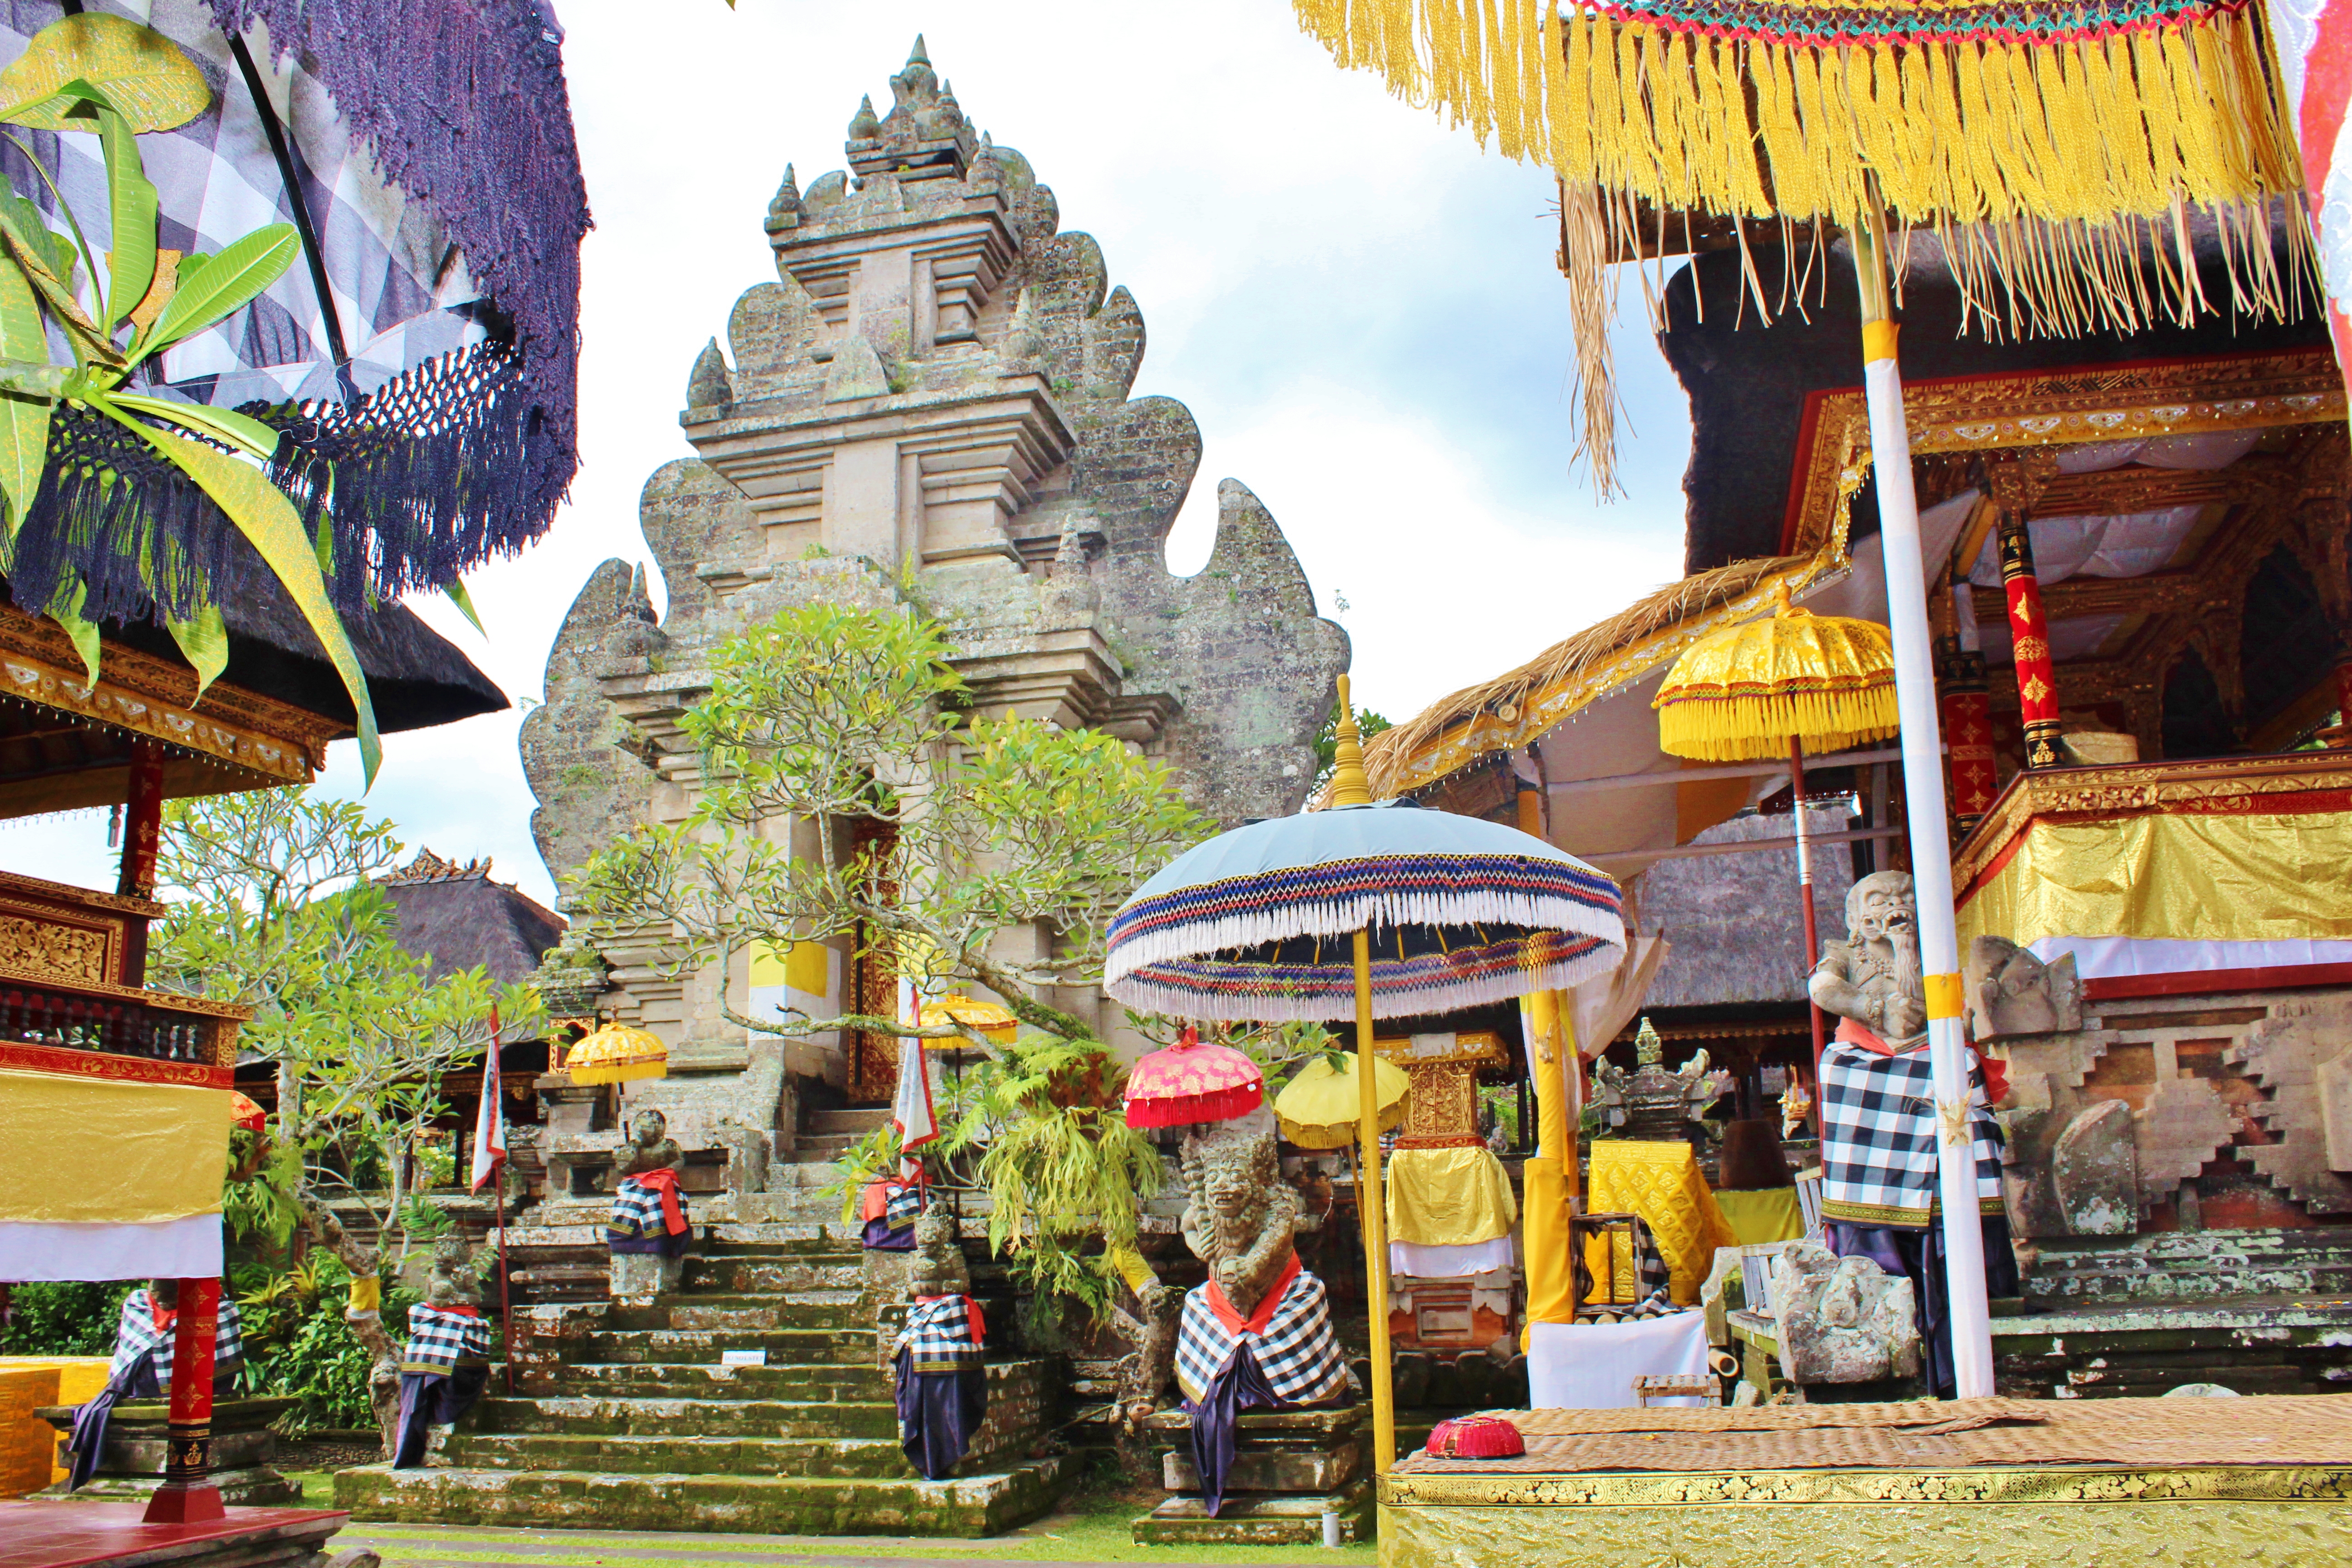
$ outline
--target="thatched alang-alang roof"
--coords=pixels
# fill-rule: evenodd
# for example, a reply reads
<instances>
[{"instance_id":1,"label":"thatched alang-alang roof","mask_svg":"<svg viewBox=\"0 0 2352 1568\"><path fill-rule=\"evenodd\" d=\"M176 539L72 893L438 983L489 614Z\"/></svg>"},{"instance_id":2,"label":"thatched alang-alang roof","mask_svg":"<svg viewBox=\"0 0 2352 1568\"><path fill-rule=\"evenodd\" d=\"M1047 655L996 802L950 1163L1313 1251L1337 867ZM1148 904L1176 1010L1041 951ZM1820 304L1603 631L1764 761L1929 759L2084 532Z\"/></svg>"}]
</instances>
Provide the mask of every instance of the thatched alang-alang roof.
<instances>
[{"instance_id":1,"label":"thatched alang-alang roof","mask_svg":"<svg viewBox=\"0 0 2352 1568\"><path fill-rule=\"evenodd\" d=\"M398 941L408 952L429 960L432 979L479 965L499 983L516 984L538 968L543 954L558 943L567 922L511 886L492 881L488 858L458 864L442 858L422 848L411 864L384 879L383 885L398 911Z\"/></svg>"},{"instance_id":2,"label":"thatched alang-alang roof","mask_svg":"<svg viewBox=\"0 0 2352 1568\"><path fill-rule=\"evenodd\" d=\"M1531 692L1575 676L1634 642L1692 614L1738 596L1771 573L1801 563L1799 557L1743 561L1666 584L1624 610L1566 639L1517 668L1484 683L1459 690L1365 743L1366 764L1375 796L1394 795L1399 762L1451 729L1482 712L1523 703Z\"/></svg>"}]
</instances>

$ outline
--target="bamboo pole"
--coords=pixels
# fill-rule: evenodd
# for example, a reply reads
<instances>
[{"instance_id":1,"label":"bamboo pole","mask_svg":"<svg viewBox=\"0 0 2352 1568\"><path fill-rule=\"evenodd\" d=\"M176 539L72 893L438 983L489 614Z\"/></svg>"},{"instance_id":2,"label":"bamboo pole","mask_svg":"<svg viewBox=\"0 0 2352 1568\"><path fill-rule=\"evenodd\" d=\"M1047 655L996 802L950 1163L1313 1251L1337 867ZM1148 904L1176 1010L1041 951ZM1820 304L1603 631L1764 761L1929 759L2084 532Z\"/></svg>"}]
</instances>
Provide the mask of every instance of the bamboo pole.
<instances>
[{"instance_id":1,"label":"bamboo pole","mask_svg":"<svg viewBox=\"0 0 2352 1568\"><path fill-rule=\"evenodd\" d=\"M1964 1399L1994 1394L1981 1229L1971 1138L1968 1130L1969 1059L1961 1031L1961 991L1938 718L1925 595L1926 577L1896 348L1897 328L1891 316L1883 210L1851 230L1861 297L1866 401L1877 489L1889 623L1895 657L1912 864L1938 1125L1939 1195L1957 1394Z\"/></svg>"},{"instance_id":2,"label":"bamboo pole","mask_svg":"<svg viewBox=\"0 0 2352 1568\"><path fill-rule=\"evenodd\" d=\"M1387 1472L1395 1458L1395 1423L1389 1329L1387 1255L1370 973L1369 929L1354 933L1353 947L1357 1034L1360 1157L1357 1185L1365 1238L1374 1434L1373 1466L1376 1474Z\"/></svg>"}]
</instances>

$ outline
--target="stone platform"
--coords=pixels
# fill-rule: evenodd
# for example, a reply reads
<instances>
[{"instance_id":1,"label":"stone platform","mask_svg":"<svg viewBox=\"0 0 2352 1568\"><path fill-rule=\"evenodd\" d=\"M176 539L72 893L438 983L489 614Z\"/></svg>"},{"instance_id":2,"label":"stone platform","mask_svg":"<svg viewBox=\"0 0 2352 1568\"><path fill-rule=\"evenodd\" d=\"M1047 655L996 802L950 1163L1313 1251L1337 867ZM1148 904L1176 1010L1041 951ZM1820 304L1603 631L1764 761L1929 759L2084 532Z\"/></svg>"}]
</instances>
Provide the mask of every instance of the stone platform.
<instances>
[{"instance_id":1,"label":"stone platform","mask_svg":"<svg viewBox=\"0 0 2352 1568\"><path fill-rule=\"evenodd\" d=\"M1383 1568L1609 1568L1671 1563L1681 1568L1744 1568L1793 1563L1867 1563L1874 1568L2012 1568L2021 1561L2197 1568L2274 1568L2352 1561L2352 1396L2312 1398L1957 1402L1759 1410L1522 1412L1528 1454L1508 1460L1436 1460L1416 1454L1378 1480Z\"/></svg>"},{"instance_id":2,"label":"stone platform","mask_svg":"<svg viewBox=\"0 0 2352 1568\"><path fill-rule=\"evenodd\" d=\"M1248 1411L1240 1415L1236 1451L1223 1507L1214 1518L1206 1511L1189 1445L1189 1421L1181 1411L1160 1411L1147 1420L1148 1428L1174 1445L1162 1454L1163 1485L1171 1495L1151 1512L1131 1521L1131 1539L1138 1544L1318 1545L1323 1542L1322 1519L1327 1510L1339 1514L1342 1541L1353 1542L1370 1535L1371 1494L1368 1478L1369 1408L1359 1405L1332 1409Z\"/></svg>"},{"instance_id":3,"label":"stone platform","mask_svg":"<svg viewBox=\"0 0 2352 1568\"><path fill-rule=\"evenodd\" d=\"M611 1302L539 1305L516 1315L517 1394L486 1396L447 1441L440 1466L398 1472L381 1465L339 1472L336 1500L359 1521L791 1534L993 1534L1044 1513L1060 1493L1065 1460L1037 1455L1050 1384L1043 1360L1006 1359L989 1364L989 1413L957 1478L937 1482L919 1479L900 1452L890 1376L879 1355L901 1321L895 1258L871 1267L858 1246L814 1226L698 1226L698 1252L688 1258L683 1289L646 1305ZM763 1365L721 1365L729 1351L764 1352Z\"/></svg>"},{"instance_id":4,"label":"stone platform","mask_svg":"<svg viewBox=\"0 0 2352 1568\"><path fill-rule=\"evenodd\" d=\"M0 1568L77 1568L105 1563L120 1568L320 1568L328 1560L323 1547L348 1517L337 1511L277 1508L231 1508L223 1519L193 1524L148 1524L142 1521L143 1503L37 1500L0 1503Z\"/></svg>"}]
</instances>

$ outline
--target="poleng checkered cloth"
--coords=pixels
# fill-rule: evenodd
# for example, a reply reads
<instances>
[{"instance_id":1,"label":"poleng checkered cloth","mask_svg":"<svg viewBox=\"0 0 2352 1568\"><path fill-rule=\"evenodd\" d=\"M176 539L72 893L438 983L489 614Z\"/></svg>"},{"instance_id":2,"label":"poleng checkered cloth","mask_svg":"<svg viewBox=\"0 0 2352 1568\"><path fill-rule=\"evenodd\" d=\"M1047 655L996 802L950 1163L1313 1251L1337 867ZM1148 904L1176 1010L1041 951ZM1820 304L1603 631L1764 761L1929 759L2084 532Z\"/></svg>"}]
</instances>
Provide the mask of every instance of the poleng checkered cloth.
<instances>
[{"instance_id":1,"label":"poleng checkered cloth","mask_svg":"<svg viewBox=\"0 0 2352 1568\"><path fill-rule=\"evenodd\" d=\"M893 1356L901 1349L910 1352L911 1371L916 1374L961 1372L981 1363L983 1347L971 1329L973 1314L964 1295L952 1294L910 1303L906 1325L894 1347Z\"/></svg>"},{"instance_id":2,"label":"poleng checkered cloth","mask_svg":"<svg viewBox=\"0 0 2352 1568\"><path fill-rule=\"evenodd\" d=\"M123 1303L110 1378L121 1376L142 1352L153 1352L153 1369L159 1385L168 1389L173 1363L175 1318L170 1327L158 1329L149 1291L143 1288L132 1290ZM217 1309L215 1358L216 1367L242 1357L241 1323L236 1300L224 1293Z\"/></svg>"},{"instance_id":3,"label":"poleng checkered cloth","mask_svg":"<svg viewBox=\"0 0 2352 1568\"><path fill-rule=\"evenodd\" d=\"M668 1236L661 1194L631 1177L623 1179L616 1189L608 1226L608 1241L658 1241ZM681 1190L675 1194L682 1215L690 1218L687 1194Z\"/></svg>"},{"instance_id":4,"label":"poleng checkered cloth","mask_svg":"<svg viewBox=\"0 0 2352 1568\"><path fill-rule=\"evenodd\" d=\"M448 1375L460 1362L487 1362L491 1345L488 1325L478 1313L457 1312L420 1302L411 1307L408 1317L409 1333L401 1365L402 1373Z\"/></svg>"},{"instance_id":5,"label":"poleng checkered cloth","mask_svg":"<svg viewBox=\"0 0 2352 1568\"><path fill-rule=\"evenodd\" d=\"M1286 1404L1307 1404L1337 1397L1347 1388L1347 1373L1331 1326L1327 1290L1317 1276L1300 1269L1291 1280L1264 1331L1256 1334L1229 1331L1209 1302L1206 1283L1188 1291L1180 1321L1176 1358L1177 1381L1188 1399L1198 1402L1241 1342L1248 1342L1268 1384Z\"/></svg>"},{"instance_id":6,"label":"poleng checkered cloth","mask_svg":"<svg viewBox=\"0 0 2352 1568\"><path fill-rule=\"evenodd\" d=\"M1826 1220L1921 1229L1929 1224L1937 1207L1938 1124L1929 1053L1924 1045L1907 1053L1886 1057L1854 1044L1833 1040L1824 1050L1822 1070L1823 1127L1822 1213ZM1972 1079L1969 1114L1981 1211L1999 1214L2001 1201L2001 1133L1984 1100L1980 1080Z\"/></svg>"}]
</instances>

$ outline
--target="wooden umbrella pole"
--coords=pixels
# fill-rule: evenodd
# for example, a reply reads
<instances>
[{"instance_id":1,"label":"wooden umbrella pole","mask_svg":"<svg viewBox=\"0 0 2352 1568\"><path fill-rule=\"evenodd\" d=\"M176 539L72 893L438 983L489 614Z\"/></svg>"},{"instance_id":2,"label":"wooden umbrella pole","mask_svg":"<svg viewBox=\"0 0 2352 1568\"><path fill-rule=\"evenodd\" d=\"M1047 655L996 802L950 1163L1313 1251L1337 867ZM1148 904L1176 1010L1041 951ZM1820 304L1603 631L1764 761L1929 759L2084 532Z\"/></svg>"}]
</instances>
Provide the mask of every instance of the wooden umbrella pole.
<instances>
[{"instance_id":1,"label":"wooden umbrella pole","mask_svg":"<svg viewBox=\"0 0 2352 1568\"><path fill-rule=\"evenodd\" d=\"M1791 812L1795 824L1804 948L1802 971L1809 978L1820 956L1810 837L1804 808L1805 788L1801 739L1791 735L1790 742L1790 762L1792 793ZM1822 1109L1818 1089L1825 1044L1824 1016L1821 1007L1808 994L1808 1001L1812 1048L1814 1092L1812 1112L1816 1140L1822 1135Z\"/></svg>"},{"instance_id":2,"label":"wooden umbrella pole","mask_svg":"<svg viewBox=\"0 0 2352 1568\"><path fill-rule=\"evenodd\" d=\"M1374 1434L1373 1466L1376 1474L1387 1472L1395 1460L1395 1426L1389 1328L1387 1251L1380 1143L1380 1117L1376 1079L1369 929L1354 933L1353 949L1358 1053L1360 1157L1358 1173L1358 1193L1365 1239Z\"/></svg>"},{"instance_id":3,"label":"wooden umbrella pole","mask_svg":"<svg viewBox=\"0 0 2352 1568\"><path fill-rule=\"evenodd\" d=\"M1938 1179L1957 1396L1987 1398L1994 1393L1981 1226L1972 1142L1968 1133L1969 1054L1961 1031L1961 992L1940 738L1925 598L1926 576L1889 289L1883 210L1874 210L1851 230L1862 303L1865 393L1876 479L1891 639L1895 657L1912 864L1932 1069L1939 1121Z\"/></svg>"}]
</instances>

